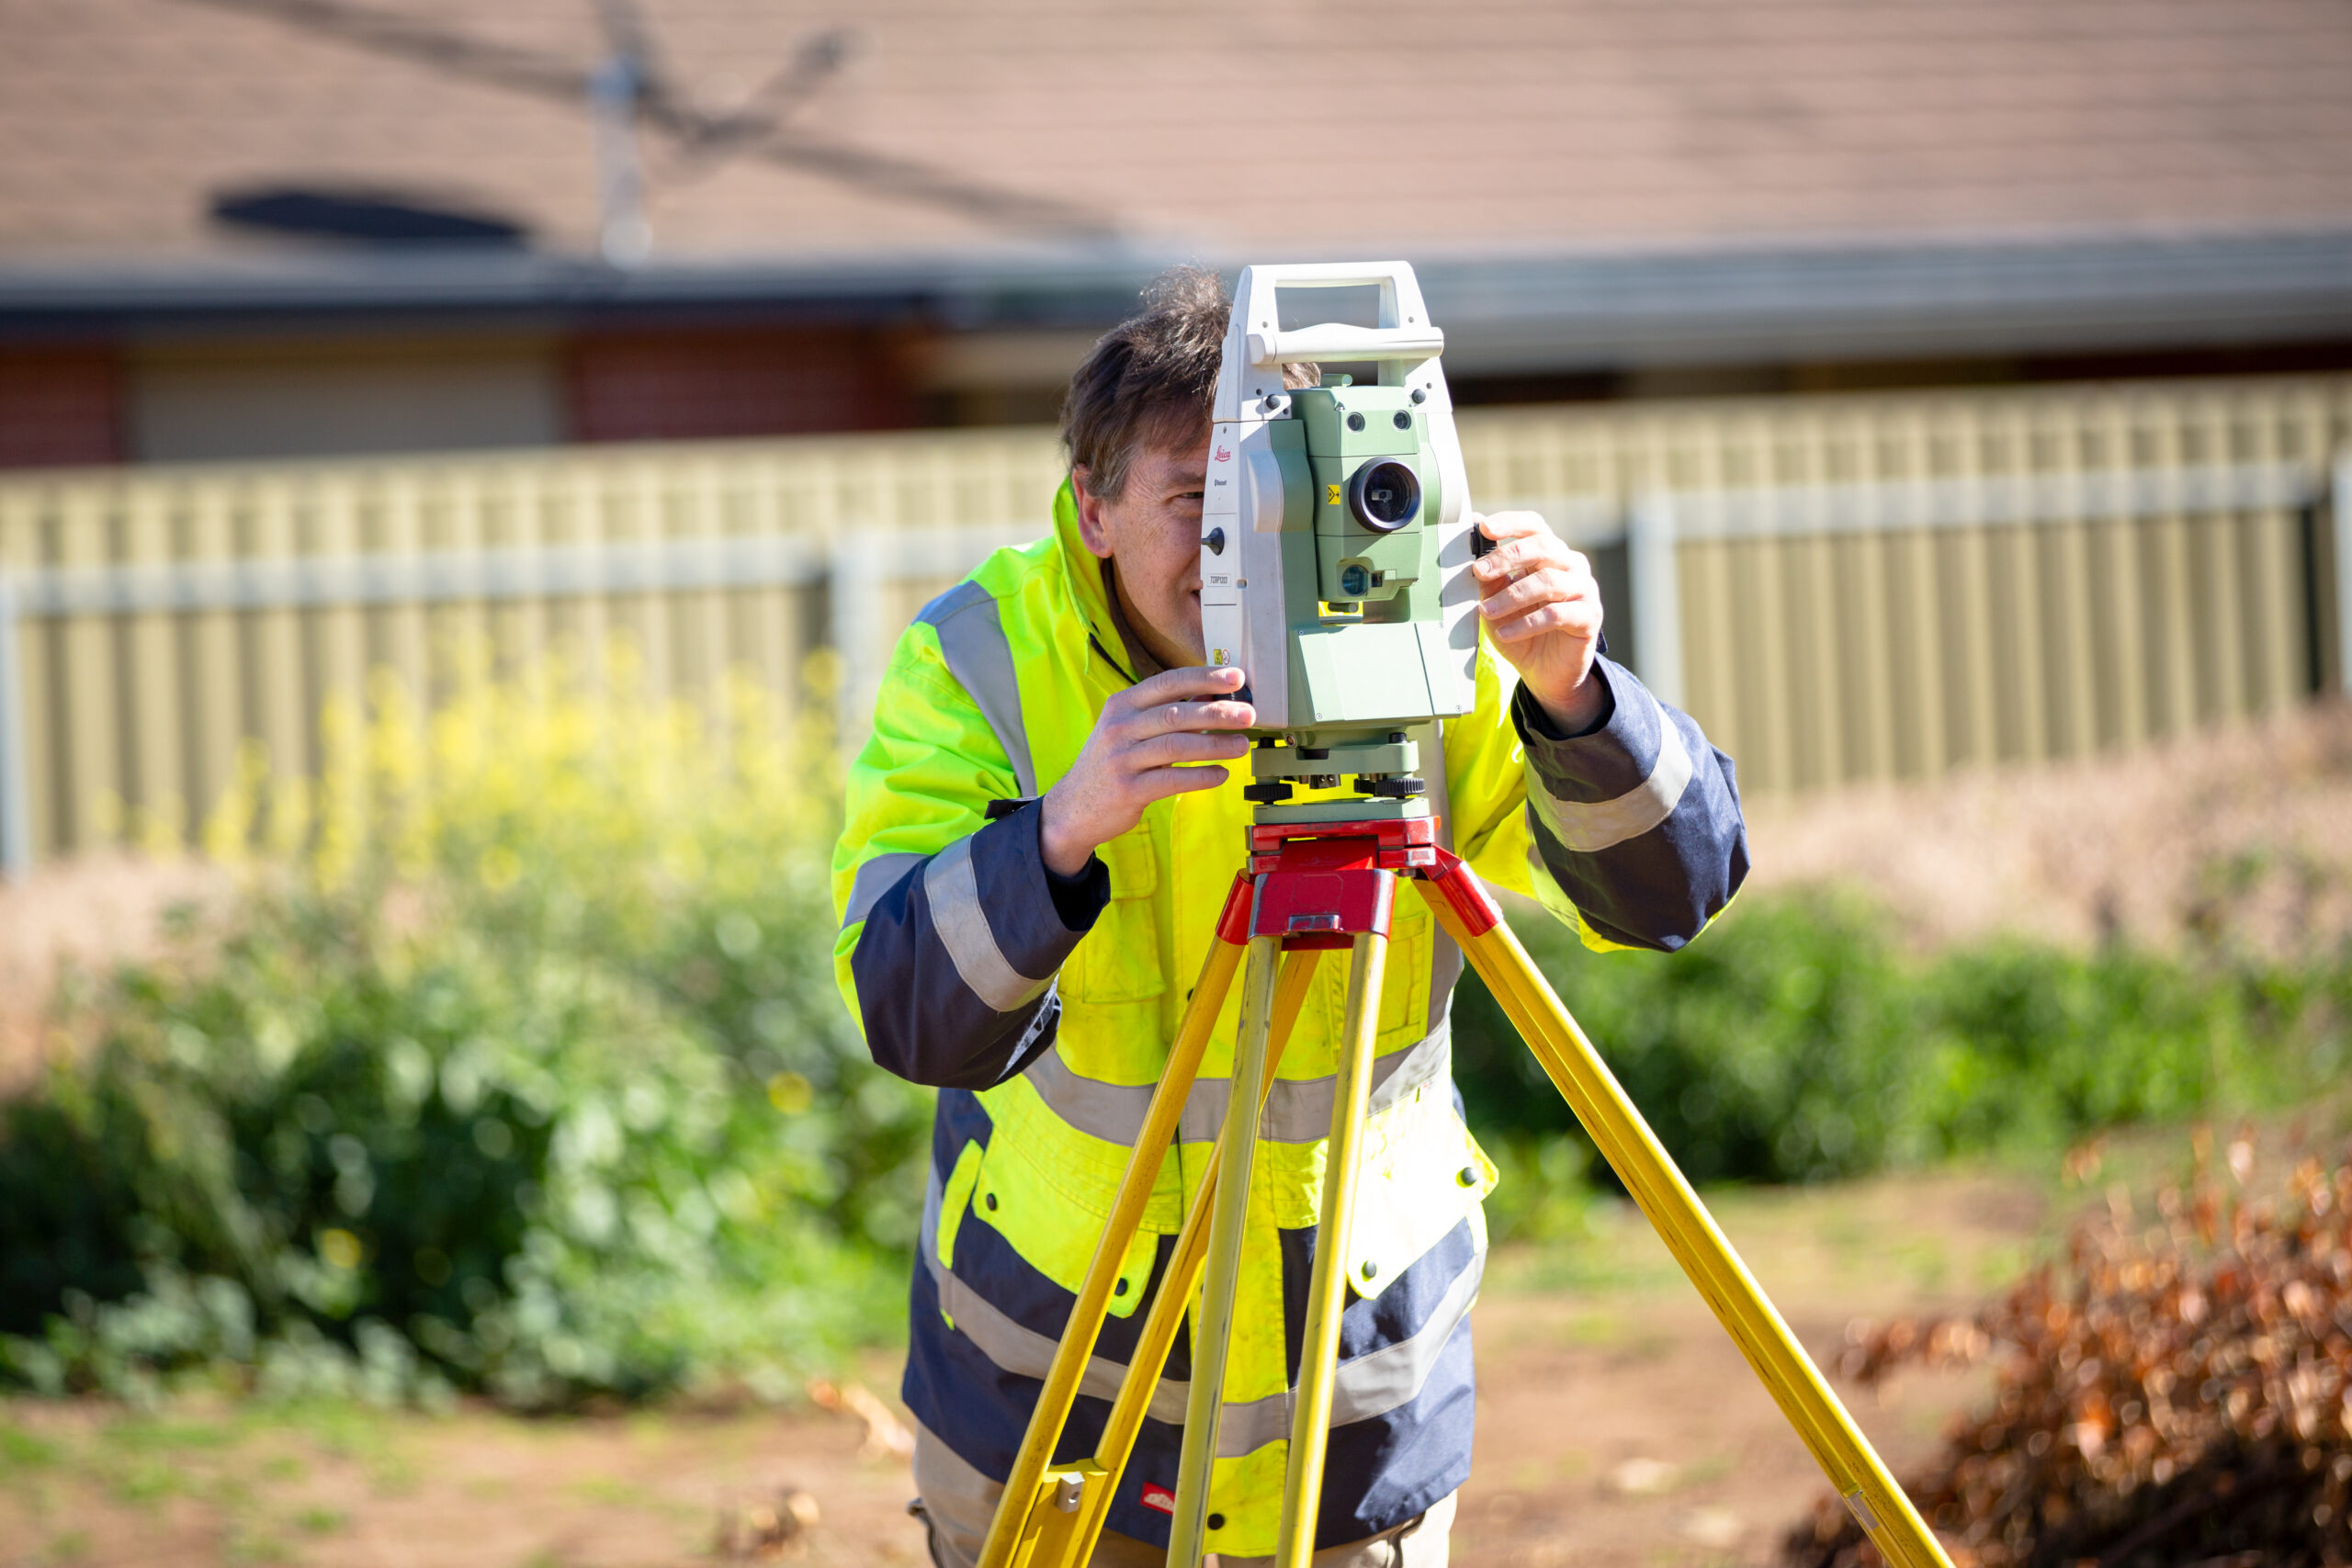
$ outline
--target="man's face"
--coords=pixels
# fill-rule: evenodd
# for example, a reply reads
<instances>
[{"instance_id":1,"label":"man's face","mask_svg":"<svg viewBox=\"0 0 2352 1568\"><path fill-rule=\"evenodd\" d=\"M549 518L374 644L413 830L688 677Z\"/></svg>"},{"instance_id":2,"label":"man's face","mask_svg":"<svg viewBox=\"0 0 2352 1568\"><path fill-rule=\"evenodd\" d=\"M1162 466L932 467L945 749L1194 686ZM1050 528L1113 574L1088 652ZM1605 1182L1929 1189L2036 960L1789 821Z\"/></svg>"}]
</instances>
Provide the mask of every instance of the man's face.
<instances>
[{"instance_id":1,"label":"man's face","mask_svg":"<svg viewBox=\"0 0 2352 1568\"><path fill-rule=\"evenodd\" d=\"M1208 441L1180 447L1144 446L1129 463L1125 487L1116 501L1103 501L1090 491L1083 468L1073 475L1081 536L1092 554L1114 562L1122 611L1139 640L1166 667L1198 666L1206 659L1201 622L1199 548Z\"/></svg>"}]
</instances>

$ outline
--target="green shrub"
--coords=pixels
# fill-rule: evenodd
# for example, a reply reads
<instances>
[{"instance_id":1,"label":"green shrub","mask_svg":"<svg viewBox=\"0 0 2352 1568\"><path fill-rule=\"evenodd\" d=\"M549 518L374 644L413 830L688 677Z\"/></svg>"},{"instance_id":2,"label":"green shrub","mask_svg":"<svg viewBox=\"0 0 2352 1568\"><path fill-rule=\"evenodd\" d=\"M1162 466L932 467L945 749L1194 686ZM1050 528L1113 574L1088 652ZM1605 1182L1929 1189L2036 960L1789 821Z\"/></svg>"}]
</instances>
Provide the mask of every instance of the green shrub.
<instances>
[{"instance_id":1,"label":"green shrub","mask_svg":"<svg viewBox=\"0 0 2352 1568\"><path fill-rule=\"evenodd\" d=\"M1885 919L1856 897L1812 895L1742 898L1710 932L1679 954L1592 953L1540 915L1514 919L1514 927L1673 1156L1694 1182L1816 1180L2006 1145L2048 1143L2113 1123L2187 1114L2220 1101L2261 1102L2329 1081L2346 1062L2352 969L2341 961L2299 967L2216 953L2181 961L2115 947L2083 955L2016 938L1966 945L1922 959L1895 950ZM1574 1127L1565 1105L1474 976L1456 998L1455 1066L1474 1126L1509 1139L1555 1134Z\"/></svg>"},{"instance_id":2,"label":"green shrub","mask_svg":"<svg viewBox=\"0 0 2352 1568\"><path fill-rule=\"evenodd\" d=\"M346 722L316 818L298 790L253 791L214 838L226 848L255 826L234 816L258 802L265 836L306 839L316 852L270 863L224 919L189 931L175 956L115 976L66 1015L91 1049L0 1122L0 1325L17 1375L42 1385L136 1389L183 1368L214 1367L266 1388L328 1385L393 1395L479 1388L519 1408L682 1389L785 1393L805 1371L895 1320L919 1198L927 1097L872 1067L834 993L826 866L836 821L828 781L803 777L794 746L745 697L721 726L630 695L482 684L426 724L387 692L365 733Z\"/></svg>"}]
</instances>

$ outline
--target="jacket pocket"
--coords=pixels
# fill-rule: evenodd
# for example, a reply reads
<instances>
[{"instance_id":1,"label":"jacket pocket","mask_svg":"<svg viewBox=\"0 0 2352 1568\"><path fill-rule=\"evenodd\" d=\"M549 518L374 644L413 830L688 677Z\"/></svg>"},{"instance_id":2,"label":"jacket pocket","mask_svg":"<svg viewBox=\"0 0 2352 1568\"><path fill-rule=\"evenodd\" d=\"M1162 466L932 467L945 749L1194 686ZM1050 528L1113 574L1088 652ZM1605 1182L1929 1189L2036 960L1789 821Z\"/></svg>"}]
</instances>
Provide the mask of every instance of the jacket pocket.
<instances>
[{"instance_id":1,"label":"jacket pocket","mask_svg":"<svg viewBox=\"0 0 2352 1568\"><path fill-rule=\"evenodd\" d=\"M1417 894L1400 885L1392 914L1389 951L1384 976L1377 1038L1383 1055L1427 1033L1428 991L1430 981L1432 920Z\"/></svg>"},{"instance_id":2,"label":"jacket pocket","mask_svg":"<svg viewBox=\"0 0 2352 1568\"><path fill-rule=\"evenodd\" d=\"M1109 1216L1108 1194L1100 1206L1073 1199L1067 1181L1056 1181L1023 1140L998 1136L979 1161L967 1207L974 1217L999 1232L1020 1257L1059 1288L1075 1293L1080 1287ZM1147 1225L1137 1228L1125 1251L1107 1309L1114 1317L1130 1316L1144 1297L1157 1257L1159 1234Z\"/></svg>"},{"instance_id":3,"label":"jacket pocket","mask_svg":"<svg viewBox=\"0 0 2352 1568\"><path fill-rule=\"evenodd\" d=\"M1148 828L1140 826L1102 846L1100 852L1110 873L1112 897L1092 931L1080 942L1062 968L1059 985L1065 1001L1102 1004L1142 1001L1159 998L1167 988L1161 967L1155 897L1159 886L1158 859Z\"/></svg>"},{"instance_id":4,"label":"jacket pocket","mask_svg":"<svg viewBox=\"0 0 2352 1568\"><path fill-rule=\"evenodd\" d=\"M1496 1168L1454 1111L1442 1079L1415 1090L1403 1103L1375 1121L1375 1147L1366 1151L1350 1235L1349 1282L1360 1296L1375 1296L1466 1218L1472 1221L1481 1249L1484 1244L1482 1201L1497 1183Z\"/></svg>"}]
</instances>

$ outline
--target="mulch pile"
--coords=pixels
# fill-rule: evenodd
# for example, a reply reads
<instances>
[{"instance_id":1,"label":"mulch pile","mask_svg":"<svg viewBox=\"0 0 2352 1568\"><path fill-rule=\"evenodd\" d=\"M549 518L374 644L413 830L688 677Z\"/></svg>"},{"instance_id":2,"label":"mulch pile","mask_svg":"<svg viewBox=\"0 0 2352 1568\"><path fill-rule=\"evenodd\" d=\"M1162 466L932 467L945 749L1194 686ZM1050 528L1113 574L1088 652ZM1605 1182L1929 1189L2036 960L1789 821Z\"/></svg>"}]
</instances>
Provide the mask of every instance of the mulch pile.
<instances>
[{"instance_id":1,"label":"mulch pile","mask_svg":"<svg viewBox=\"0 0 2352 1568\"><path fill-rule=\"evenodd\" d=\"M2042 1268L1972 1319L1898 1320L1854 1332L1839 1370L1867 1386L1905 1365L1956 1365L2004 1351L1992 1408L1955 1422L1939 1462L1905 1483L1959 1568L2296 1568L2352 1563L2352 1163L2299 1167L2286 1201L2242 1201L2219 1190L2202 1161L2189 1193L2165 1192L2155 1226L2135 1230L2127 1200L2112 1200L2109 1218L2075 1232L2065 1265ZM1883 1561L1831 1497L1784 1544L1785 1568L1867 1568ZM2227 1151L2233 1175L2243 1180L2252 1159L2243 1141Z\"/></svg>"}]
</instances>

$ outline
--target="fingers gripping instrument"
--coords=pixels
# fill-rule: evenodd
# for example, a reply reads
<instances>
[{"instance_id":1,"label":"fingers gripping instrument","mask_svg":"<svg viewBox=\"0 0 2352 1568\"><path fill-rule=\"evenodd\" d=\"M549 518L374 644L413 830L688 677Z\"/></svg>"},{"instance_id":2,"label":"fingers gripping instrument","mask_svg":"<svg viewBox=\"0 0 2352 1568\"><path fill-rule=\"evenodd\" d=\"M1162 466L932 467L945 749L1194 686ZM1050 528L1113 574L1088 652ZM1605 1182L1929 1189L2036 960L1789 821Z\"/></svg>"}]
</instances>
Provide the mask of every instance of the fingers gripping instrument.
<instances>
[{"instance_id":1,"label":"fingers gripping instrument","mask_svg":"<svg viewBox=\"0 0 2352 1568\"><path fill-rule=\"evenodd\" d=\"M1468 486L1441 359L1444 343L1406 262L1257 265L1241 270L1223 352L1204 495L1201 558L1203 630L1210 664L1242 668L1258 720L1251 799L1273 807L1288 800L1293 781L1357 776L1366 795L1399 803L1419 790L1416 728L1471 710L1477 637ZM1286 368L1323 365L1321 386L1287 386ZM1374 324L1345 325L1327 318L1369 300ZM1330 371L1333 363L1372 367L1368 378Z\"/></svg>"}]
</instances>

